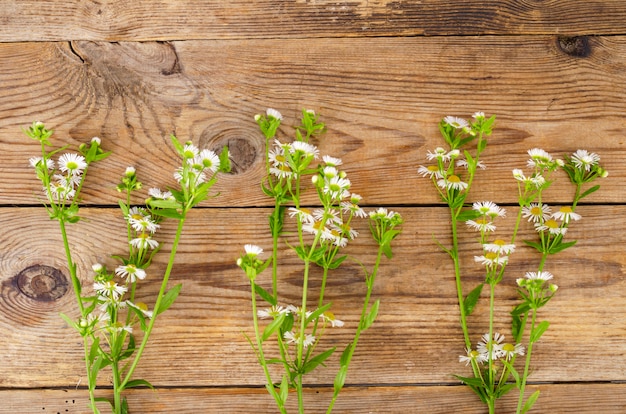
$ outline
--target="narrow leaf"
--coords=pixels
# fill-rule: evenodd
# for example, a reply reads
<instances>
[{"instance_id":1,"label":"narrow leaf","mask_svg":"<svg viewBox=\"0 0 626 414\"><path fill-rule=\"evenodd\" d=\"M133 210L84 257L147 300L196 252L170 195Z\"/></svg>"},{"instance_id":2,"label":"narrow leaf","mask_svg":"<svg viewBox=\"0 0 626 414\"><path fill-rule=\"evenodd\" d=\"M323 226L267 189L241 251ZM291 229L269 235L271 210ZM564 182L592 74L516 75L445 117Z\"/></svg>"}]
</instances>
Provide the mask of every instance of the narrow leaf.
<instances>
[{"instance_id":1,"label":"narrow leaf","mask_svg":"<svg viewBox=\"0 0 626 414\"><path fill-rule=\"evenodd\" d=\"M467 316L471 315L480 297L484 284L480 283L477 287L472 290L466 297L463 303L465 310L465 315Z\"/></svg>"},{"instance_id":2,"label":"narrow leaf","mask_svg":"<svg viewBox=\"0 0 626 414\"><path fill-rule=\"evenodd\" d=\"M542 321L540 324L535 327L531 333L530 338L530 342L535 343L533 342L537 342L550 325L548 321Z\"/></svg>"},{"instance_id":3,"label":"narrow leaf","mask_svg":"<svg viewBox=\"0 0 626 414\"><path fill-rule=\"evenodd\" d=\"M132 380L126 383L126 384L123 389L134 388L144 386L154 390L154 388L151 383L145 380L141 379L135 379L137 380Z\"/></svg>"},{"instance_id":4,"label":"narrow leaf","mask_svg":"<svg viewBox=\"0 0 626 414\"><path fill-rule=\"evenodd\" d=\"M334 347L317 355L311 359L304 365L303 370L303 374L313 371L319 364L323 365L324 361L330 357L334 352L336 348Z\"/></svg>"},{"instance_id":5,"label":"narrow leaf","mask_svg":"<svg viewBox=\"0 0 626 414\"><path fill-rule=\"evenodd\" d=\"M365 318L362 323L362 330L365 330L369 328L373 323L377 316L379 308L380 300L376 300L372 306L369 313L368 314Z\"/></svg>"},{"instance_id":6,"label":"narrow leaf","mask_svg":"<svg viewBox=\"0 0 626 414\"><path fill-rule=\"evenodd\" d=\"M266 290L260 286L256 284L254 284L254 289L255 291L261 298L272 306L276 306L277 304L277 300Z\"/></svg>"},{"instance_id":7,"label":"narrow leaf","mask_svg":"<svg viewBox=\"0 0 626 414\"><path fill-rule=\"evenodd\" d=\"M347 375L348 366L346 365L342 365L337 373L337 374L334 381L334 389L335 393L338 393L343 387L344 386Z\"/></svg>"},{"instance_id":8,"label":"narrow leaf","mask_svg":"<svg viewBox=\"0 0 626 414\"><path fill-rule=\"evenodd\" d=\"M580 199L584 198L585 197L598 190L600 187L601 186L598 185L594 186L585 191L579 198Z\"/></svg>"},{"instance_id":9,"label":"narrow leaf","mask_svg":"<svg viewBox=\"0 0 626 414\"><path fill-rule=\"evenodd\" d=\"M325 312L331 307L331 303L329 303L317 309L308 317L307 318L305 322L307 325L311 322L315 320Z\"/></svg>"},{"instance_id":10,"label":"narrow leaf","mask_svg":"<svg viewBox=\"0 0 626 414\"><path fill-rule=\"evenodd\" d=\"M155 309L155 313L154 318L160 314L168 309L174 302L178 296L182 288L182 284L177 284L164 295L159 307L159 309Z\"/></svg>"},{"instance_id":11,"label":"narrow leaf","mask_svg":"<svg viewBox=\"0 0 626 414\"><path fill-rule=\"evenodd\" d=\"M280 328L282 324L285 317L285 313L280 313L271 323L267 325L264 331L261 339L263 342L267 340L270 336Z\"/></svg>"},{"instance_id":12,"label":"narrow leaf","mask_svg":"<svg viewBox=\"0 0 626 414\"><path fill-rule=\"evenodd\" d=\"M521 413L524 414L528 412L532 407L538 398L541 390L537 390L528 398L522 409Z\"/></svg>"}]
</instances>

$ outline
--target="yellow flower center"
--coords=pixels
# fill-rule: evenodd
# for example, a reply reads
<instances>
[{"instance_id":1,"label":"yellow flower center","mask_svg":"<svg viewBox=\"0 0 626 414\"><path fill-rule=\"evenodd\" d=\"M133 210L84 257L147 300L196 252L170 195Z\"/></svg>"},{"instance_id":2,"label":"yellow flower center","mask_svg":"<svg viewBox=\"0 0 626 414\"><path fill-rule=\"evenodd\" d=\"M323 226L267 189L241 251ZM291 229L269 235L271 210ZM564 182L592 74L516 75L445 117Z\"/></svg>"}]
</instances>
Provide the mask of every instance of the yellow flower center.
<instances>
[{"instance_id":1,"label":"yellow flower center","mask_svg":"<svg viewBox=\"0 0 626 414\"><path fill-rule=\"evenodd\" d=\"M502 346L502 348L503 350L508 353L511 353L515 351L515 347L513 344L507 343Z\"/></svg>"},{"instance_id":2,"label":"yellow flower center","mask_svg":"<svg viewBox=\"0 0 626 414\"><path fill-rule=\"evenodd\" d=\"M498 246L502 247L502 246L506 245L506 242L505 241L501 239L498 239L493 242L493 243Z\"/></svg>"},{"instance_id":3,"label":"yellow flower center","mask_svg":"<svg viewBox=\"0 0 626 414\"><path fill-rule=\"evenodd\" d=\"M551 229L556 229L560 227L559 223L556 221L552 219L545 221L546 228L547 227Z\"/></svg>"},{"instance_id":4,"label":"yellow flower center","mask_svg":"<svg viewBox=\"0 0 626 414\"><path fill-rule=\"evenodd\" d=\"M431 165L427 167L427 170L434 173L434 172L438 172L439 170L438 166L434 165Z\"/></svg>"},{"instance_id":5,"label":"yellow flower center","mask_svg":"<svg viewBox=\"0 0 626 414\"><path fill-rule=\"evenodd\" d=\"M535 206L531 208L530 213L534 216L540 216L542 213L542 209L540 207L536 206Z\"/></svg>"},{"instance_id":6,"label":"yellow flower center","mask_svg":"<svg viewBox=\"0 0 626 414\"><path fill-rule=\"evenodd\" d=\"M568 206L565 206L560 208L560 212L565 214L569 214L573 212L572 208Z\"/></svg>"},{"instance_id":7,"label":"yellow flower center","mask_svg":"<svg viewBox=\"0 0 626 414\"><path fill-rule=\"evenodd\" d=\"M497 259L498 256L497 253L493 252L489 252L485 254L485 257L490 260L494 260Z\"/></svg>"},{"instance_id":8,"label":"yellow flower center","mask_svg":"<svg viewBox=\"0 0 626 414\"><path fill-rule=\"evenodd\" d=\"M461 182L460 178L456 175L451 175L448 177L448 181L453 183L457 183Z\"/></svg>"}]
</instances>

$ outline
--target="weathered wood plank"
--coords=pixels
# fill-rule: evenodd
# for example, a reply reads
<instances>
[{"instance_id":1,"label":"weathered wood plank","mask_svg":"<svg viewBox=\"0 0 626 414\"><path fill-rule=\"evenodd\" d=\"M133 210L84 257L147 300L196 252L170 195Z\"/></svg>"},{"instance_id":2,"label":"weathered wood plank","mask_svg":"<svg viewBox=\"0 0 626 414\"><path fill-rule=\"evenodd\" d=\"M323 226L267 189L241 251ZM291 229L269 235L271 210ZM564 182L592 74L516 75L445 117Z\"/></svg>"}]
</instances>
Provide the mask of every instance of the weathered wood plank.
<instances>
[{"instance_id":1,"label":"weathered wood plank","mask_svg":"<svg viewBox=\"0 0 626 414\"><path fill-rule=\"evenodd\" d=\"M469 389L459 386L432 386L404 385L396 387L352 387L344 389L335 406L335 413L419 413L448 414L452 412L466 414L481 414L486 410ZM155 391L143 390L130 391L128 396L130 408L136 412L183 413L247 413L276 413L272 398L262 389L228 388L213 389L199 388L194 389L159 389ZM574 412L582 414L609 413L618 413L626 411L625 384L584 384L543 384L539 387L541 395L532 412L539 414L567 413ZM3 403L0 407L0 414L54 412L89 413L85 390L68 389L64 390L0 390ZM323 413L330 396L328 388L312 388L305 393L305 405L309 413ZM511 413L515 411L515 393L513 392L498 402L498 413ZM538 387L530 385L527 391L532 392ZM101 395L106 396L104 390Z\"/></svg>"},{"instance_id":2,"label":"weathered wood plank","mask_svg":"<svg viewBox=\"0 0 626 414\"><path fill-rule=\"evenodd\" d=\"M174 306L159 319L150 345L136 374L161 387L261 385L264 380L243 333L251 333L249 287L244 274L234 263L246 242L269 248L264 209L198 209L188 219L171 283L183 282L183 291ZM447 256L434 245L432 236L448 244L445 208L401 208L405 221L404 232L396 242L394 260L384 262L373 293L382 302L378 320L363 336L347 379L349 384L455 384L451 374L465 372L457 357L464 352L456 308L452 266ZM580 239L576 246L549 260L546 269L552 272L560 289L556 297L540 314L552 324L534 351L532 381L608 381L624 379L625 367L614 359L625 352L626 279L624 272L626 258L614 248L625 244L624 206L580 206L583 219L570 228L571 237ZM58 230L42 208L3 208L2 256L0 262L0 347L3 351L0 387L73 387L84 382L80 338L59 318L59 312L76 315L72 291L63 292L63 276L55 280L51 273L19 274L35 265L45 265L67 274ZM88 284L91 266L95 261L116 266L108 255L123 253L125 228L115 209L82 209L87 220L71 227L70 244L76 249L75 258L81 277ZM364 288L358 265L348 262L330 280L326 298L333 303L333 311L347 326L328 333L326 345L343 347L353 333ZM524 247L512 256L506 277L497 293L496 328L508 334L508 313L516 302L515 279L536 268L539 259ZM286 255L281 276L283 303L295 302L301 275L294 256ZM476 250L474 235L464 232L461 240L468 290L481 280L481 266L472 264ZM155 276L164 266L164 256L158 257L146 283L141 286L138 296L150 304L159 286ZM361 226L362 235L347 251L368 264L373 262L371 243L367 241L365 226ZM471 334L476 342L486 329L487 302L482 301L472 317ZM307 377L309 384L331 384L336 361L326 368ZM512 227L513 209L500 228L503 238ZM171 241L173 226L164 225L161 237ZM316 272L311 279L313 290L320 283ZM266 284L269 276L264 274L258 281ZM531 236L526 228L520 237ZM164 244L163 256L170 248Z\"/></svg>"},{"instance_id":3,"label":"weathered wood plank","mask_svg":"<svg viewBox=\"0 0 626 414\"><path fill-rule=\"evenodd\" d=\"M563 2L536 2L511 0L485 1L475 0L453 3L441 0L431 0L426 2L381 0L373 1L298 0L294 1L268 0L252 1L240 0L207 2L163 0L156 2L143 0L130 3L121 1L98 2L92 1L78 3L70 1L25 1L15 2L4 0L0 9L0 20L3 25L0 41L23 41L94 40L119 41L267 38L298 38L364 36L467 35L502 34L566 34L570 35L625 34L626 7L621 0L588 1L574 0Z\"/></svg>"},{"instance_id":4,"label":"weathered wood plank","mask_svg":"<svg viewBox=\"0 0 626 414\"><path fill-rule=\"evenodd\" d=\"M484 159L489 168L477 177L475 198L498 198L500 202L515 202L515 184L509 171L526 163L526 150L537 146L559 155L582 147L599 153L610 174L602 190L591 197L592 202L623 202L626 191L623 117L626 112L626 38L619 36L590 38L590 54L586 57L570 56L559 49L555 36L320 39L299 42L287 40L198 41L162 43L59 43L9 43L0 45L0 115L0 168L5 178L0 184L0 204L30 204L40 190L26 159L40 152L36 144L20 134L20 129L39 119L58 132L55 142L77 144L97 135L115 155L93 170L93 179L85 188L85 203L115 204L117 179L127 165L135 165L147 187L169 182L177 161L168 140L169 133L214 148L230 143L237 171L217 183L222 196L209 202L217 206L252 206L269 204L259 187L263 169L263 140L252 117L267 107L279 108L286 117L281 139L290 139L291 128L303 107L315 109L327 123L330 130L319 144L322 153L342 157L355 189L371 204L417 204L438 202L429 182L416 175L418 165L425 163L426 152L441 144L436 122L446 115L468 116L478 109L498 116L498 125ZM553 194L562 202L569 187L556 185Z\"/></svg>"}]
</instances>

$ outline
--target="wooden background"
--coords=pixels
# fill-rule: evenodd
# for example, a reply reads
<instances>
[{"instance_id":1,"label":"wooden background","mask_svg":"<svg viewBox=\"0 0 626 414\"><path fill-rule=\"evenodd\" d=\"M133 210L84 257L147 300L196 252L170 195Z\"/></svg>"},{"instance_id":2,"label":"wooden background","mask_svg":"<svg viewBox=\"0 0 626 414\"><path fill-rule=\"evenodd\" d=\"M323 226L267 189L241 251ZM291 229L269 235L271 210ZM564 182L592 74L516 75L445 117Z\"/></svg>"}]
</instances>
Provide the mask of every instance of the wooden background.
<instances>
[{"instance_id":1,"label":"wooden background","mask_svg":"<svg viewBox=\"0 0 626 414\"><path fill-rule=\"evenodd\" d=\"M222 194L193 211L186 226L171 282L183 282L183 291L174 306L161 317L137 375L155 383L157 391L137 390L128 395L134 413L275 413L274 403L262 386L263 376L243 335L252 331L247 279L234 262L246 242L270 248L266 224L269 203L260 190L263 167L263 139L252 116L273 106L286 116L278 136L287 141L302 107L314 109L328 125L328 133L317 142L322 153L342 157L354 190L362 195L369 210L383 205L401 213L406 221L392 260L384 262L373 294L382 300L378 321L363 336L335 411L345 413L486 413L473 393L451 377L468 372L456 359L463 352L451 262L432 242L432 235L447 242L448 218L428 180L418 177L416 169L440 142L436 122L445 115L469 116L478 110L497 115L497 126L484 157L489 169L479 172L471 200L494 200L509 210L501 235L511 229L517 195L510 169L525 166L526 150L538 146L558 156L582 148L599 153L610 175L577 211L584 217L568 232L579 244L547 262L561 290L541 313L552 325L535 348L529 390L542 389L535 413L617 413L626 411L626 205L626 148L626 4L622 0L580 1L495 0L491 1L318 0L148 1L0 1L0 192L0 413L84 413L87 402L80 338L58 317L60 312L76 315L57 226L37 201L40 187L27 161L39 147L20 132L37 119L56 131L54 143L76 145L97 135L114 155L92 169L84 193L83 215L89 219L71 227L71 240L85 284L93 262L113 263L108 254L124 252L124 228L118 211L115 184L127 165L134 165L146 187L170 184L177 159L169 143L169 133L213 149L229 143L236 168L215 187ZM342 348L354 330L364 286L357 266L347 265L331 279L329 298L346 326L327 337ZM508 312L516 302L515 279L537 266L537 256L522 248L513 258L498 294L496 328L508 331ZM336 363L309 376L306 398L310 412L322 412L328 401ZM460 239L471 286L480 280L480 268L473 264L473 234ZM287 258L282 278L287 296L293 298L300 280L293 260ZM562 175L546 201L566 204L573 194ZM482 301L471 320L474 342L486 330L486 301ZM363 236L349 250L371 264L372 244ZM499 404L499 413L512 413L516 400L513 392ZM142 285L140 294L149 301L158 289L156 280ZM170 241L174 228L166 224L161 236ZM101 395L110 393L103 377Z\"/></svg>"}]
</instances>

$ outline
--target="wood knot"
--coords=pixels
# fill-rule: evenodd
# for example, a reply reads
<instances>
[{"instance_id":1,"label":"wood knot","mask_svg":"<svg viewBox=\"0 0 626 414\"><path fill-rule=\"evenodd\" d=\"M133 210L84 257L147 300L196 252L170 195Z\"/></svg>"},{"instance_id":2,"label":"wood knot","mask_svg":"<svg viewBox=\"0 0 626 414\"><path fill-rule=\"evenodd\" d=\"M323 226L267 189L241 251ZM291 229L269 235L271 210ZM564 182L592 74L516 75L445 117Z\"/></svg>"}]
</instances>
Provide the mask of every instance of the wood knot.
<instances>
[{"instance_id":1,"label":"wood knot","mask_svg":"<svg viewBox=\"0 0 626 414\"><path fill-rule=\"evenodd\" d=\"M211 136L211 131L208 129L201 134L199 141L199 146L211 149L215 153L219 154L224 146L228 146L231 162L231 174L235 175L243 173L250 169L255 162L260 151L262 152L255 141L235 133L233 130L226 130L215 136Z\"/></svg>"},{"instance_id":2,"label":"wood knot","mask_svg":"<svg viewBox=\"0 0 626 414\"><path fill-rule=\"evenodd\" d=\"M557 38L557 44L559 49L569 56L578 57L587 57L591 55L591 47L590 42L588 36L582 36L566 37L562 36Z\"/></svg>"},{"instance_id":3,"label":"wood knot","mask_svg":"<svg viewBox=\"0 0 626 414\"><path fill-rule=\"evenodd\" d=\"M63 273L56 268L44 265L34 265L26 268L16 275L14 279L17 289L26 296L36 301L49 302L57 300L66 294L69 288L69 282Z\"/></svg>"}]
</instances>

